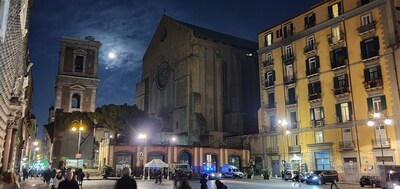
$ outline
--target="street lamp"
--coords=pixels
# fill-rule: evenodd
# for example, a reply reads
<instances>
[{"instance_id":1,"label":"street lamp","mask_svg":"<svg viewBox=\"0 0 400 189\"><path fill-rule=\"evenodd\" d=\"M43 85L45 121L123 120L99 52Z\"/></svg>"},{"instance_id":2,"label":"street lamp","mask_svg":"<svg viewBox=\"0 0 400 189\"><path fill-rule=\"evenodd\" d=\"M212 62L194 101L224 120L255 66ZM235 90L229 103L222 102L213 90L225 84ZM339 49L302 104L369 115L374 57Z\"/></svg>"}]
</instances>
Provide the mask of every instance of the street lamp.
<instances>
[{"instance_id":1,"label":"street lamp","mask_svg":"<svg viewBox=\"0 0 400 189\"><path fill-rule=\"evenodd\" d=\"M291 134L290 130L286 127L289 125L287 121L283 119L284 120L278 120L278 124L281 125L282 129L282 140L283 156L283 164L285 170L286 168L286 164L285 149L284 134L288 135ZM288 141L287 142L287 146L289 146ZM286 130L284 133L284 129L286 128Z\"/></svg>"},{"instance_id":2,"label":"street lamp","mask_svg":"<svg viewBox=\"0 0 400 189\"><path fill-rule=\"evenodd\" d=\"M390 119L385 119L382 121L380 113L374 113L373 118L374 116L374 120L371 120L367 122L367 124L369 127L373 127L377 126L379 131L379 137L381 153L382 161L383 165L385 165L384 158L383 149L382 140L381 131L381 127L382 125L387 126L392 124L392 120Z\"/></svg>"},{"instance_id":3,"label":"street lamp","mask_svg":"<svg viewBox=\"0 0 400 189\"><path fill-rule=\"evenodd\" d=\"M74 132L78 131L78 143L77 154L80 154L80 147L82 131L84 130L82 122L82 120L78 121L73 121L73 126L71 130Z\"/></svg>"}]
</instances>

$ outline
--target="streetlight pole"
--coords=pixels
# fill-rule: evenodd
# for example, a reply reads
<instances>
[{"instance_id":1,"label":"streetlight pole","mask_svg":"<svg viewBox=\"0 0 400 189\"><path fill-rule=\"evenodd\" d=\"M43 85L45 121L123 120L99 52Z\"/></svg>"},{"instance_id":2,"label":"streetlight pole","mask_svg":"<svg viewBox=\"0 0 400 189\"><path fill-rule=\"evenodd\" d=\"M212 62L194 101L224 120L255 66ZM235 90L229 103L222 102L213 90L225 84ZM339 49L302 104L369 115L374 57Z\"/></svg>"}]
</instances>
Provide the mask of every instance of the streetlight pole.
<instances>
[{"instance_id":1,"label":"streetlight pole","mask_svg":"<svg viewBox=\"0 0 400 189\"><path fill-rule=\"evenodd\" d=\"M280 120L277 122L281 125L282 129L282 140L283 156L283 160L284 164L283 162L284 169L286 169L286 162L285 147L284 134L284 130L286 127L286 135L289 135L290 134L290 130L287 129L288 122L285 120ZM288 141L287 142L287 146L289 146Z\"/></svg>"},{"instance_id":2,"label":"streetlight pole","mask_svg":"<svg viewBox=\"0 0 400 189\"><path fill-rule=\"evenodd\" d=\"M392 124L392 120L390 119L385 119L382 125L381 117L380 113L374 113L374 121L368 121L367 125L371 127L378 126L379 138L381 152L381 156L383 165L385 165L383 149L382 139L381 132L381 126L384 125L385 127Z\"/></svg>"},{"instance_id":3,"label":"streetlight pole","mask_svg":"<svg viewBox=\"0 0 400 189\"><path fill-rule=\"evenodd\" d=\"M73 122L73 126L74 125L71 130L75 132L76 131L78 130L78 141L77 150L77 154L80 154L80 150L81 140L82 131L84 130L82 122L82 120L78 121L74 120ZM78 126L78 128L76 127L75 126Z\"/></svg>"}]
</instances>

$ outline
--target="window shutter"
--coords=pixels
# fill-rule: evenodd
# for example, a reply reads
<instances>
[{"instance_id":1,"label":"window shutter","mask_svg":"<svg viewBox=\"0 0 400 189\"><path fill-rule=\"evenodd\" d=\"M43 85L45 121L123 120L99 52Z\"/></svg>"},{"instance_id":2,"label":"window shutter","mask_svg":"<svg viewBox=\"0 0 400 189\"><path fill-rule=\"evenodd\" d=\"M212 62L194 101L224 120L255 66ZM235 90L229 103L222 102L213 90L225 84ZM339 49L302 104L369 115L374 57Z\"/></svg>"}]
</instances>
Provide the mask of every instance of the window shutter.
<instances>
[{"instance_id":1,"label":"window shutter","mask_svg":"<svg viewBox=\"0 0 400 189\"><path fill-rule=\"evenodd\" d=\"M349 87L349 85L348 74L345 74L345 85L343 86L348 87Z\"/></svg>"},{"instance_id":2,"label":"window shutter","mask_svg":"<svg viewBox=\"0 0 400 189\"><path fill-rule=\"evenodd\" d=\"M305 30L306 29L307 29L309 25L309 23L308 16L304 17Z\"/></svg>"},{"instance_id":3,"label":"window shutter","mask_svg":"<svg viewBox=\"0 0 400 189\"><path fill-rule=\"evenodd\" d=\"M382 110L386 110L387 108L386 100L385 95L383 95L379 98L381 98L381 102Z\"/></svg>"},{"instance_id":4,"label":"window shutter","mask_svg":"<svg viewBox=\"0 0 400 189\"><path fill-rule=\"evenodd\" d=\"M339 82L338 77L334 77L334 89L340 88L339 87Z\"/></svg>"},{"instance_id":5,"label":"window shutter","mask_svg":"<svg viewBox=\"0 0 400 189\"><path fill-rule=\"evenodd\" d=\"M321 83L322 82L318 81L314 84L316 84L316 91L317 93L321 93Z\"/></svg>"},{"instance_id":6,"label":"window shutter","mask_svg":"<svg viewBox=\"0 0 400 189\"><path fill-rule=\"evenodd\" d=\"M332 6L329 6L328 8L328 12L329 18L332 18L333 17L333 13Z\"/></svg>"},{"instance_id":7,"label":"window shutter","mask_svg":"<svg viewBox=\"0 0 400 189\"><path fill-rule=\"evenodd\" d=\"M340 104L336 104L336 115L339 121L340 124L342 121L342 117L341 108Z\"/></svg>"},{"instance_id":8,"label":"window shutter","mask_svg":"<svg viewBox=\"0 0 400 189\"><path fill-rule=\"evenodd\" d=\"M290 26L290 35L292 36L294 32L293 29L294 31L293 23L291 23Z\"/></svg>"},{"instance_id":9,"label":"window shutter","mask_svg":"<svg viewBox=\"0 0 400 189\"><path fill-rule=\"evenodd\" d=\"M312 87L312 83L309 83L308 86L308 91L309 95L313 94Z\"/></svg>"},{"instance_id":10,"label":"window shutter","mask_svg":"<svg viewBox=\"0 0 400 189\"><path fill-rule=\"evenodd\" d=\"M314 12L311 17L311 24L313 27L316 23L316 16Z\"/></svg>"},{"instance_id":11,"label":"window shutter","mask_svg":"<svg viewBox=\"0 0 400 189\"><path fill-rule=\"evenodd\" d=\"M365 41L361 41L360 44L361 51L362 55L362 59L366 59L367 58L367 54L366 49Z\"/></svg>"},{"instance_id":12,"label":"window shutter","mask_svg":"<svg viewBox=\"0 0 400 189\"><path fill-rule=\"evenodd\" d=\"M266 82L267 81L268 81L268 72L264 74Z\"/></svg>"},{"instance_id":13,"label":"window shutter","mask_svg":"<svg viewBox=\"0 0 400 189\"><path fill-rule=\"evenodd\" d=\"M324 119L324 110L322 106L320 109L321 119Z\"/></svg>"},{"instance_id":14,"label":"window shutter","mask_svg":"<svg viewBox=\"0 0 400 189\"><path fill-rule=\"evenodd\" d=\"M309 59L307 59L305 60L306 68L306 75L309 75L310 71L309 65L308 61L309 63Z\"/></svg>"},{"instance_id":15,"label":"window shutter","mask_svg":"<svg viewBox=\"0 0 400 189\"><path fill-rule=\"evenodd\" d=\"M352 106L352 102L348 102L349 113L349 117L351 121L352 119L352 110L353 112Z\"/></svg>"},{"instance_id":16,"label":"window shutter","mask_svg":"<svg viewBox=\"0 0 400 189\"><path fill-rule=\"evenodd\" d=\"M382 79L381 65L380 67L380 65L378 66L377 67L378 79Z\"/></svg>"},{"instance_id":17,"label":"window shutter","mask_svg":"<svg viewBox=\"0 0 400 189\"><path fill-rule=\"evenodd\" d=\"M287 26L283 26L285 27L282 29L284 29L283 34L284 38L287 38L288 33L287 28Z\"/></svg>"},{"instance_id":18,"label":"window shutter","mask_svg":"<svg viewBox=\"0 0 400 189\"><path fill-rule=\"evenodd\" d=\"M369 69L364 69L364 76L365 82L371 81L370 80Z\"/></svg>"},{"instance_id":19,"label":"window shutter","mask_svg":"<svg viewBox=\"0 0 400 189\"><path fill-rule=\"evenodd\" d=\"M342 55L346 58L344 59L348 59L348 54L347 49L348 48L344 47L342 49L341 47Z\"/></svg>"},{"instance_id":20,"label":"window shutter","mask_svg":"<svg viewBox=\"0 0 400 189\"><path fill-rule=\"evenodd\" d=\"M314 113L313 109L310 109L310 118L313 122L314 120Z\"/></svg>"},{"instance_id":21,"label":"window shutter","mask_svg":"<svg viewBox=\"0 0 400 189\"><path fill-rule=\"evenodd\" d=\"M374 45L376 51L377 49L377 52L380 48L379 41L379 37L374 37Z\"/></svg>"},{"instance_id":22,"label":"window shutter","mask_svg":"<svg viewBox=\"0 0 400 189\"><path fill-rule=\"evenodd\" d=\"M279 30L276 30L276 37L279 38Z\"/></svg>"},{"instance_id":23,"label":"window shutter","mask_svg":"<svg viewBox=\"0 0 400 189\"><path fill-rule=\"evenodd\" d=\"M335 68L336 67L335 64L335 60L334 53L335 55L334 51L330 51L330 56L331 68Z\"/></svg>"},{"instance_id":24,"label":"window shutter","mask_svg":"<svg viewBox=\"0 0 400 189\"><path fill-rule=\"evenodd\" d=\"M338 4L339 15L343 14L342 13L342 7L340 1Z\"/></svg>"},{"instance_id":25,"label":"window shutter","mask_svg":"<svg viewBox=\"0 0 400 189\"><path fill-rule=\"evenodd\" d=\"M273 37L273 32L269 33L271 34L271 44L273 44L273 40L274 42Z\"/></svg>"},{"instance_id":26,"label":"window shutter","mask_svg":"<svg viewBox=\"0 0 400 189\"><path fill-rule=\"evenodd\" d=\"M320 67L320 61L319 56L316 56L315 58L316 64L316 68L319 69Z\"/></svg>"},{"instance_id":27,"label":"window shutter","mask_svg":"<svg viewBox=\"0 0 400 189\"><path fill-rule=\"evenodd\" d=\"M274 82L276 80L275 71L276 70L272 70L273 80Z\"/></svg>"},{"instance_id":28,"label":"window shutter","mask_svg":"<svg viewBox=\"0 0 400 189\"><path fill-rule=\"evenodd\" d=\"M373 107L372 98L367 98L368 110L368 112L373 112Z\"/></svg>"}]
</instances>

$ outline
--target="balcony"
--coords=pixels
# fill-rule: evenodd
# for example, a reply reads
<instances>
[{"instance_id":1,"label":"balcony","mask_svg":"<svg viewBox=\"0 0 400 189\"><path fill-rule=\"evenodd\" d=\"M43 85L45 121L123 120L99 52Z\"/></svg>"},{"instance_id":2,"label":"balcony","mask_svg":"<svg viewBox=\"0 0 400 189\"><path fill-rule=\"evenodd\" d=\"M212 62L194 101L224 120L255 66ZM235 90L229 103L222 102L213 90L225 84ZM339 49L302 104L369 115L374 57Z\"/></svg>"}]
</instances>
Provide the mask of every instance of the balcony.
<instances>
[{"instance_id":1,"label":"balcony","mask_svg":"<svg viewBox=\"0 0 400 189\"><path fill-rule=\"evenodd\" d=\"M300 145L297 145L293 146L289 146L288 148L288 152L291 154L301 153L301 146Z\"/></svg>"},{"instance_id":2,"label":"balcony","mask_svg":"<svg viewBox=\"0 0 400 189\"><path fill-rule=\"evenodd\" d=\"M296 80L296 76L294 73L293 75L285 76L284 79L284 83L286 84L290 84L296 82L297 78Z\"/></svg>"},{"instance_id":3,"label":"balcony","mask_svg":"<svg viewBox=\"0 0 400 189\"><path fill-rule=\"evenodd\" d=\"M266 67L273 66L274 62L274 59L270 59L272 60L267 60L262 62L263 67Z\"/></svg>"},{"instance_id":4,"label":"balcony","mask_svg":"<svg viewBox=\"0 0 400 189\"><path fill-rule=\"evenodd\" d=\"M346 58L345 60L339 61L337 61L331 62L331 66L332 70L335 70L346 67L347 65L348 60Z\"/></svg>"},{"instance_id":5,"label":"balcony","mask_svg":"<svg viewBox=\"0 0 400 189\"><path fill-rule=\"evenodd\" d=\"M337 97L348 96L350 91L349 92L349 87L345 86L347 87L342 86L341 87L335 88L334 91L334 95Z\"/></svg>"},{"instance_id":6,"label":"balcony","mask_svg":"<svg viewBox=\"0 0 400 189\"><path fill-rule=\"evenodd\" d=\"M376 21L372 21L371 23L360 26L357 30L358 30L358 35L361 36L374 31L376 30Z\"/></svg>"},{"instance_id":7,"label":"balcony","mask_svg":"<svg viewBox=\"0 0 400 189\"><path fill-rule=\"evenodd\" d=\"M374 80L366 81L363 83L366 90L366 91L370 91L381 90L383 87L383 80L381 79L376 79Z\"/></svg>"},{"instance_id":8,"label":"balcony","mask_svg":"<svg viewBox=\"0 0 400 189\"><path fill-rule=\"evenodd\" d=\"M294 62L295 57L293 53L288 53L284 55L282 55L282 62L285 64L290 64Z\"/></svg>"},{"instance_id":9,"label":"balcony","mask_svg":"<svg viewBox=\"0 0 400 189\"><path fill-rule=\"evenodd\" d=\"M312 94L309 94L309 101L319 100L321 97L321 93L316 93Z\"/></svg>"},{"instance_id":10,"label":"balcony","mask_svg":"<svg viewBox=\"0 0 400 189\"><path fill-rule=\"evenodd\" d=\"M267 154L270 155L275 155L279 154L279 150L278 146L274 146L276 147L267 147Z\"/></svg>"},{"instance_id":11,"label":"balcony","mask_svg":"<svg viewBox=\"0 0 400 189\"><path fill-rule=\"evenodd\" d=\"M373 139L372 141L372 145L374 149L389 148L391 148L391 143L390 138L385 138L387 139L382 138L384 139L379 140L381 139Z\"/></svg>"},{"instance_id":12,"label":"balcony","mask_svg":"<svg viewBox=\"0 0 400 189\"><path fill-rule=\"evenodd\" d=\"M274 82L272 81L265 81L265 86L266 88L270 88L274 86Z\"/></svg>"},{"instance_id":13,"label":"balcony","mask_svg":"<svg viewBox=\"0 0 400 189\"><path fill-rule=\"evenodd\" d=\"M287 106L296 105L297 103L297 99L295 98L290 98L286 100L286 104Z\"/></svg>"},{"instance_id":14,"label":"balcony","mask_svg":"<svg viewBox=\"0 0 400 189\"><path fill-rule=\"evenodd\" d=\"M313 45L308 45L304 47L304 54L309 54L315 52L317 49L317 45L315 44L311 44Z\"/></svg>"},{"instance_id":15,"label":"balcony","mask_svg":"<svg viewBox=\"0 0 400 189\"><path fill-rule=\"evenodd\" d=\"M328 36L328 41L330 46L334 46L342 42L344 42L344 33L341 31L339 36L335 36L331 34L329 35Z\"/></svg>"},{"instance_id":16,"label":"balcony","mask_svg":"<svg viewBox=\"0 0 400 189\"><path fill-rule=\"evenodd\" d=\"M317 120L311 120L311 127L315 128L318 127L323 127L324 125L324 119L321 119Z\"/></svg>"},{"instance_id":17,"label":"balcony","mask_svg":"<svg viewBox=\"0 0 400 189\"><path fill-rule=\"evenodd\" d=\"M309 77L319 74L319 68L315 68L313 69L307 69L306 72L306 76Z\"/></svg>"},{"instance_id":18,"label":"balcony","mask_svg":"<svg viewBox=\"0 0 400 189\"><path fill-rule=\"evenodd\" d=\"M355 142L353 141L341 141L340 143L339 141L340 150L344 151L345 150L354 150L355 148Z\"/></svg>"},{"instance_id":19,"label":"balcony","mask_svg":"<svg viewBox=\"0 0 400 189\"><path fill-rule=\"evenodd\" d=\"M362 58L362 61L365 62L371 60L373 60L379 58L379 50L373 50L375 51L366 52L365 54L361 54Z\"/></svg>"}]
</instances>

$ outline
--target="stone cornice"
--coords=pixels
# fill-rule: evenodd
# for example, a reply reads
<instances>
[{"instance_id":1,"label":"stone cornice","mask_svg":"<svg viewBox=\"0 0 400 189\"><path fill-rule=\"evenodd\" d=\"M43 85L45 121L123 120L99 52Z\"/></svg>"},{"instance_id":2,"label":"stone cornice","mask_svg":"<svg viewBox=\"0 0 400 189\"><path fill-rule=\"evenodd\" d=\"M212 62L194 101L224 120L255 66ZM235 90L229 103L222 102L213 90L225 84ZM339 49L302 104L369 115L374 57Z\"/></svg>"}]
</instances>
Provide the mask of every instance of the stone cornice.
<instances>
[{"instance_id":1,"label":"stone cornice","mask_svg":"<svg viewBox=\"0 0 400 189\"><path fill-rule=\"evenodd\" d=\"M286 44L288 44L317 32L329 27L336 25L340 23L344 20L346 20L364 13L369 11L382 5L387 1L385 0L376 0L357 8L349 12L343 14L335 18L326 21L313 27L295 34L292 36L288 38L282 40L269 46L262 48L257 51L258 54L262 54L272 50Z\"/></svg>"}]
</instances>

